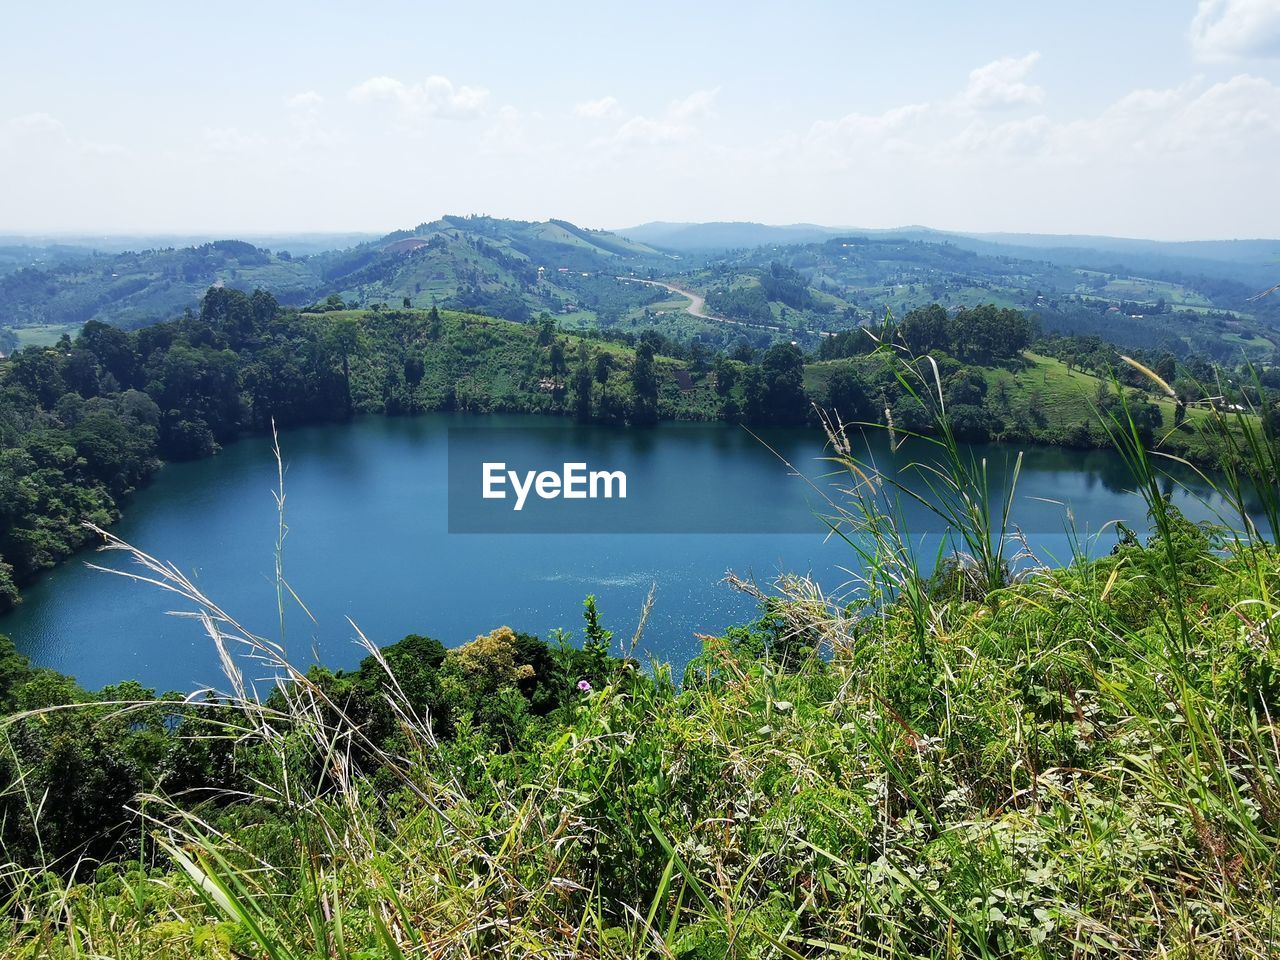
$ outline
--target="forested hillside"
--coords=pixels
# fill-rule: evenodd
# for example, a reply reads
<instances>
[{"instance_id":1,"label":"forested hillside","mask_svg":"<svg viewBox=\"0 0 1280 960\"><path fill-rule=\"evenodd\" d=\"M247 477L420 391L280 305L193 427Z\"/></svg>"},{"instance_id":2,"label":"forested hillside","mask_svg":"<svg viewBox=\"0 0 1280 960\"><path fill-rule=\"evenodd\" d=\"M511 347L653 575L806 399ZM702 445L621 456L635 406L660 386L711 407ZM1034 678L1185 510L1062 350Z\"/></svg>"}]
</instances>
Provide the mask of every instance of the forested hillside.
<instances>
[{"instance_id":1,"label":"forested hillside","mask_svg":"<svg viewBox=\"0 0 1280 960\"><path fill-rule=\"evenodd\" d=\"M1276 354L1280 334L1280 311L1273 299L1261 298L1265 241L1243 246L1239 262L1197 247L1185 257L1134 241L1111 254L1080 246L1012 245L929 231L832 235L815 243L813 230L778 234L775 242L736 251L670 252L605 231L583 229L565 221L525 222L478 216L449 216L346 249L295 256L236 241L127 253L94 254L50 246L30 265L0 269L0 352L27 344L48 345L93 318L129 330L194 310L209 285L268 289L285 305L302 306L336 297L347 305L455 309L524 322L545 310L567 329L621 331L634 335L650 327L671 338L723 351L744 335L755 348L795 339L804 349L814 350L823 336L878 322L887 309L899 314L937 302L951 310L991 303L1030 312L1045 332L1067 336L1098 336L1128 350L1161 350L1183 357L1198 355L1234 365L1244 354L1264 364ZM706 316L692 316L683 297L619 278L662 279L706 298ZM13 257L29 258L32 250L13 247Z\"/></svg>"},{"instance_id":2,"label":"forested hillside","mask_svg":"<svg viewBox=\"0 0 1280 960\"><path fill-rule=\"evenodd\" d=\"M953 310L989 303L1028 311L1047 334L1099 336L1125 349L1159 349L1181 356L1198 355L1234 364L1243 354L1264 362L1276 355L1280 336L1280 314L1274 301L1254 298L1262 289L1223 276L1166 271L1162 280L1152 275L1134 276L1122 263L1084 268L1069 259L1029 259L1039 251L1025 248L1023 258L975 251L959 244L880 235L836 237L819 244L762 248L720 257L682 277L683 283L705 294L708 307L724 317L757 325L775 325L779 331L814 342L823 334L877 321L887 309L899 314L936 302Z\"/></svg>"},{"instance_id":3,"label":"forested hillside","mask_svg":"<svg viewBox=\"0 0 1280 960\"><path fill-rule=\"evenodd\" d=\"M22 342L47 343L92 319L130 330L195 309L204 291L213 285L269 289L283 304L300 305L336 294L356 304L390 304L475 310L522 321L538 310L615 318L656 298L652 291L612 283L615 274L665 266L672 259L647 247L601 231L585 230L563 221L530 223L481 217L449 217L341 250L296 256L229 239L191 247L100 254L83 249L14 247L12 269L0 270L0 329L12 329ZM610 281L601 288L598 277Z\"/></svg>"}]
</instances>

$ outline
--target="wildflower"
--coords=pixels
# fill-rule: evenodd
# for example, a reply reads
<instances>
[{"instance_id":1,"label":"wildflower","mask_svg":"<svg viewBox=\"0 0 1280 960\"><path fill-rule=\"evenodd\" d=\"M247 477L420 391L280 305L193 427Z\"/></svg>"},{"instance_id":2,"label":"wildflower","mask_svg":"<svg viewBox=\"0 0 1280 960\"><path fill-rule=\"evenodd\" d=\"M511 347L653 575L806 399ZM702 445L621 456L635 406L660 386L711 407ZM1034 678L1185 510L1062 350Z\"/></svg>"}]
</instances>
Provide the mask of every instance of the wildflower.
<instances>
[{"instance_id":1,"label":"wildflower","mask_svg":"<svg viewBox=\"0 0 1280 960\"><path fill-rule=\"evenodd\" d=\"M577 685L579 691L585 694L592 692L592 687L589 681L585 679L580 679Z\"/></svg>"}]
</instances>

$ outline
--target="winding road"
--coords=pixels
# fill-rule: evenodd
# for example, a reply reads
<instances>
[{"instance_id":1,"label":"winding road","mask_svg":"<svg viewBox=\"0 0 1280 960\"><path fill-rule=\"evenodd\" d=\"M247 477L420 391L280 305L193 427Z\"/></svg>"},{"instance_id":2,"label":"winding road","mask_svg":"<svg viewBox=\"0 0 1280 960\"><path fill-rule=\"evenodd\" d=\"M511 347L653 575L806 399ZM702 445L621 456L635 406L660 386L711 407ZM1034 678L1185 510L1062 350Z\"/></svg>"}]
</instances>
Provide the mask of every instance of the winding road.
<instances>
[{"instance_id":1,"label":"winding road","mask_svg":"<svg viewBox=\"0 0 1280 960\"><path fill-rule=\"evenodd\" d=\"M736 320L708 313L706 309L705 297L693 291L664 282L628 276L618 276L614 278L623 282L638 283L660 287L690 300L690 304L684 311L698 319L741 327L768 330L778 332L788 332L780 326ZM827 337L835 335L827 330L814 331L820 337Z\"/></svg>"},{"instance_id":2,"label":"winding road","mask_svg":"<svg viewBox=\"0 0 1280 960\"><path fill-rule=\"evenodd\" d=\"M690 315L703 320L742 327L761 329L782 332L784 328L774 325L751 323L714 315L706 312L705 297L695 292L663 282L635 277L617 276L616 280L660 287L690 300L690 305L684 310Z\"/></svg>"}]
</instances>

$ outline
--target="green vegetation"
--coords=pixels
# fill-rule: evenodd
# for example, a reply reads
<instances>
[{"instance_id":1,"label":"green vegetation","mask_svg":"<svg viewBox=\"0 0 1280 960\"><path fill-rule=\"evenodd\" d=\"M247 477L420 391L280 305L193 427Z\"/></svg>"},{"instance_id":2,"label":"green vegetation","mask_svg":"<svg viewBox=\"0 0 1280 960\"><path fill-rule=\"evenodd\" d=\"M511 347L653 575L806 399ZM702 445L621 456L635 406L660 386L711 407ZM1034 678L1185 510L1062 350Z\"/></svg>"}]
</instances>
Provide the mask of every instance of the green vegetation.
<instances>
[{"instance_id":1,"label":"green vegetation","mask_svg":"<svg viewBox=\"0 0 1280 960\"><path fill-rule=\"evenodd\" d=\"M742 322L773 325L812 348L823 333L846 331L858 323L876 321L887 309L899 317L937 302L952 311L987 304L1026 311L1044 333L1067 336L1099 336L1123 348L1168 351L1180 357L1198 355L1229 364L1237 363L1243 350L1260 362L1276 355L1280 318L1275 303L1252 299L1260 288L1241 281L1230 264L1206 265L1204 274L1188 275L1177 268L1186 264L1173 257L1155 264L1143 256L1139 261L1161 275L1134 276L1121 258L1098 270L1089 250L1041 252L1021 248L1013 255L999 244L969 243L957 236L905 231L901 234L840 235L824 241L719 253L681 277L681 283L706 294L708 305L719 314Z\"/></svg>"},{"instance_id":2,"label":"green vegetation","mask_svg":"<svg viewBox=\"0 0 1280 960\"><path fill-rule=\"evenodd\" d=\"M924 404L902 386L894 363L885 363L883 345L894 344L897 355L932 357L937 365L952 426L962 440L1028 442L1087 449L1113 446L1113 439L1097 416L1124 403L1141 428L1146 442L1165 454L1203 465L1217 461L1222 446L1217 421L1222 408L1250 407L1271 421L1280 415L1280 371L1270 368L1251 380L1248 365L1225 371L1199 359L1180 360L1165 351L1138 351L1130 358L1097 338L1038 338L1036 348L1053 356L1026 349L1031 334L1024 315L988 306L948 313L936 305L912 312L876 333L865 330L826 337L818 350L819 361L806 369L806 389L810 396L849 423L895 424L904 431L930 432L933 416ZM1164 380L1156 383L1131 362L1135 359L1163 371Z\"/></svg>"},{"instance_id":3,"label":"green vegetation","mask_svg":"<svg viewBox=\"0 0 1280 960\"><path fill-rule=\"evenodd\" d=\"M336 294L301 310L282 308L270 294L215 286L206 293L199 313L128 333L94 320L51 346L21 349L0 366L0 612L18 602L20 586L95 539L81 522L107 527L119 517L120 504L165 462L209 456L243 433L369 414L404 415L436 410L561 414L592 422L645 425L666 419L723 420L756 424L815 423L814 405L833 409L847 423L874 423L924 433L932 421L926 406L904 389L880 345L936 356L957 436L967 440L1014 440L1093 448L1111 444L1094 417L1123 399L1108 378L1122 377L1126 401L1149 439L1163 451L1205 463L1217 456L1211 409L1195 405L1212 394L1217 405L1251 404L1268 417L1276 416L1277 370L1262 371L1258 384L1218 384L1213 370L1142 352L1137 359L1165 370L1177 389L1167 397L1112 349L1090 340L1043 340L1063 361L1023 353L1032 331L1024 314L990 305L949 313L937 305L909 313L874 336L862 328L822 339L815 363L788 341L759 350L741 339L730 354L717 357L699 341L679 343L649 328L638 335L617 328L563 333L549 313L523 324L460 312L382 307L353 310ZM779 271L778 284L796 283L793 275Z\"/></svg>"},{"instance_id":4,"label":"green vegetation","mask_svg":"<svg viewBox=\"0 0 1280 960\"><path fill-rule=\"evenodd\" d=\"M77 327L93 318L129 329L170 317L196 305L206 289L215 284L268 288L287 301L296 302L310 293L315 281L306 262L233 240L223 240L194 247L56 258L49 262L27 266L0 276L0 322L17 330ZM43 344L44 340L30 338L23 343Z\"/></svg>"},{"instance_id":5,"label":"green vegetation","mask_svg":"<svg viewBox=\"0 0 1280 960\"><path fill-rule=\"evenodd\" d=\"M22 251L24 265L0 274L0 324L21 331L80 325L93 318L129 330L167 319L195 306L210 285L269 289L285 304L298 305L335 294L354 304L400 304L477 311L524 321L543 308L557 314L588 302L593 316L611 321L652 298L651 292L612 281L617 272L664 267L670 259L648 247L605 232L583 230L561 221L542 223L451 216L344 250L298 256L262 249L241 241L225 240L192 247L152 249L110 254L58 248Z\"/></svg>"},{"instance_id":6,"label":"green vegetation","mask_svg":"<svg viewBox=\"0 0 1280 960\"><path fill-rule=\"evenodd\" d=\"M716 415L717 401L704 367L658 351L683 352L654 333L644 336L637 347L558 333L550 316L530 325L441 310L347 310L336 296L313 312L282 309L270 294L213 287L204 298L200 314L127 333L95 321L49 348L25 348L0 365L0 611L18 602L18 587L96 538L81 523L108 526L118 518L120 503L166 461L208 457L243 433L372 413L395 415L432 411L570 413L589 421L652 423L660 418L709 419ZM589 376L570 381L585 365Z\"/></svg>"},{"instance_id":7,"label":"green vegetation","mask_svg":"<svg viewBox=\"0 0 1280 960\"><path fill-rule=\"evenodd\" d=\"M831 531L849 545L856 586L835 598L808 579L786 575L760 596L760 619L709 638L678 684L668 667L631 659L645 624L617 646L592 598L586 599L582 649L498 629L452 651L417 635L369 656L353 673L294 670L274 642L236 622L172 569L134 550L134 560L202 618L213 643L250 653L281 685L260 702L228 658L228 694L174 705L125 690L126 703L59 709L39 694L57 679L0 657L11 787L3 797L9 905L0 933L11 957L318 957L517 956L658 957L1272 957L1279 930L1280 757L1273 720L1280 708L1280 560L1274 480L1280 437L1266 417L1215 413L1223 442L1246 438L1222 463L1234 529L1193 525L1174 510L1125 393L1099 419L1149 507L1150 536L1119 527L1114 550L1053 571L1021 555L1005 507L1015 489L997 489L957 441L940 366L899 360L887 342L874 359L893 365L900 387L934 418L933 459L890 475L859 459L839 424L828 423L834 466L849 475L849 500L830 504ZM919 492L952 534L934 563L915 554L898 505ZM146 792L131 804L81 788L127 758ZM87 861L56 818L65 806L79 824L119 816ZM1267 523L1252 525L1244 515L1244 491L1262 498ZM792 369L778 357L765 367L786 382ZM80 721L104 732L86 748Z\"/></svg>"},{"instance_id":8,"label":"green vegetation","mask_svg":"<svg viewBox=\"0 0 1280 960\"><path fill-rule=\"evenodd\" d=\"M1101 337L1126 349L1165 350L1184 358L1195 354L1234 366L1243 352L1256 362L1268 363L1280 342L1280 305L1253 296L1271 281L1275 245L1265 241L1207 245L1152 245L1123 241L1097 249L1067 242L1061 247L916 230L847 234L823 228L780 229L727 224L720 233L739 242L687 247L658 230L684 252L680 256L614 233L583 229L564 221L527 222L480 216L448 216L342 250L274 252L238 240L112 254L65 246L0 248L0 326L15 329L23 344L46 345L92 318L131 330L194 309L209 285L269 289L282 303L294 306L335 296L350 306L451 309L526 322L545 310L569 328L638 334L653 326L670 339L723 351L744 334L756 350L794 339L806 350L816 349L824 333L847 331L891 311L899 316L936 302L951 310L989 304L1026 311L1045 334ZM668 302L660 288L619 281L631 277L668 280L705 296L710 313L749 328L694 318Z\"/></svg>"},{"instance_id":9,"label":"green vegetation","mask_svg":"<svg viewBox=\"0 0 1280 960\"><path fill-rule=\"evenodd\" d=\"M12 348L28 346L50 346L57 342L64 334L74 334L81 324L42 324L23 326L12 332Z\"/></svg>"}]
</instances>

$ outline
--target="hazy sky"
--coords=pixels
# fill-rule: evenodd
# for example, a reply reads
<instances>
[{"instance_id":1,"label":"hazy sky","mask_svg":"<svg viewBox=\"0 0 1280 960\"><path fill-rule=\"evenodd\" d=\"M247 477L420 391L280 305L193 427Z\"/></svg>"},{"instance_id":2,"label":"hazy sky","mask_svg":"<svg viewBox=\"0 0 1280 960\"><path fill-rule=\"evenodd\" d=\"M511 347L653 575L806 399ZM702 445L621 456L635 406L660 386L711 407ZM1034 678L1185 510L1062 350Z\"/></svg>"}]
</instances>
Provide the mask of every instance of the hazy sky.
<instances>
[{"instance_id":1,"label":"hazy sky","mask_svg":"<svg viewBox=\"0 0 1280 960\"><path fill-rule=\"evenodd\" d=\"M522 219L565 218L592 227L621 227L648 220L748 220L888 227L915 223L951 229L1092 233L1163 238L1277 236L1280 227L1280 0L1076 0L1070 3L983 2L683 3L281 3L120 3L9 3L0 71L0 232L95 231L249 232L395 229L450 213L479 212Z\"/></svg>"}]
</instances>

